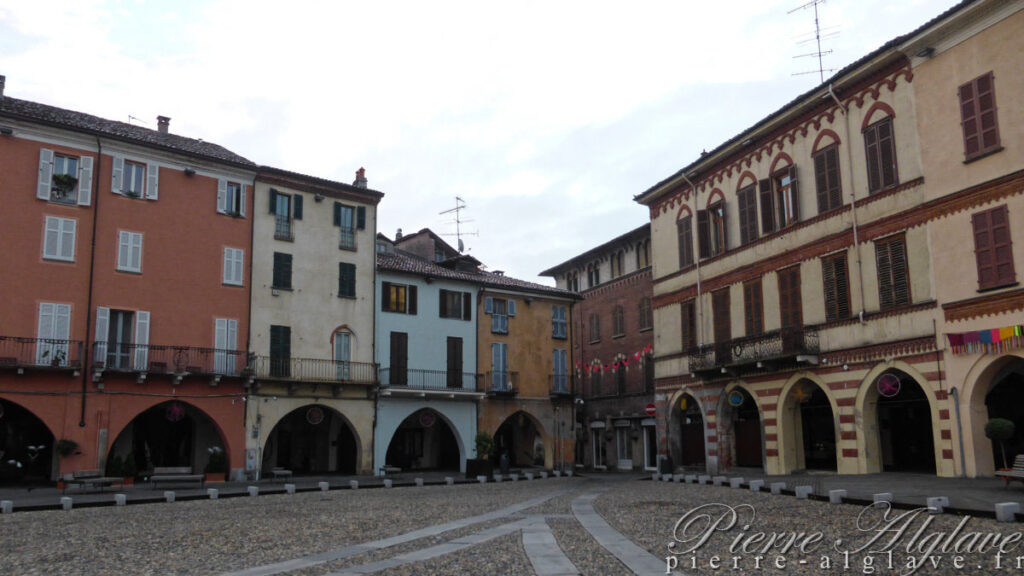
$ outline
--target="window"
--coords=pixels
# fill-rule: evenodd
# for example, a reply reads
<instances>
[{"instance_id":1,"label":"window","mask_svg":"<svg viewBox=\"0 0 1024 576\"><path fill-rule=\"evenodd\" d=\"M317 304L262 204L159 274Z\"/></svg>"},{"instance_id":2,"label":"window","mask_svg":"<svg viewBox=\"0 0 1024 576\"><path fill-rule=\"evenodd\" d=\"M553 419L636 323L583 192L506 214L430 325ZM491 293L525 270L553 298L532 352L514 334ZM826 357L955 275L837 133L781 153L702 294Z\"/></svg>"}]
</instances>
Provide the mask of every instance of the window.
<instances>
[{"instance_id":1,"label":"window","mask_svg":"<svg viewBox=\"0 0 1024 576\"><path fill-rule=\"evenodd\" d=\"M813 160L815 173L816 191L818 210L819 214L842 206L842 199L838 157L838 148L835 143L824 148L813 155Z\"/></svg>"},{"instance_id":2,"label":"window","mask_svg":"<svg viewBox=\"0 0 1024 576\"><path fill-rule=\"evenodd\" d=\"M228 215L245 217L246 193L246 185L236 182L232 182L225 179L219 179L217 193L217 212Z\"/></svg>"},{"instance_id":3,"label":"window","mask_svg":"<svg viewBox=\"0 0 1024 576\"><path fill-rule=\"evenodd\" d=\"M697 338L695 304L695 300L691 300L682 303L681 310L681 331L682 349L685 351L693 349L697 347Z\"/></svg>"},{"instance_id":4,"label":"window","mask_svg":"<svg viewBox=\"0 0 1024 576\"><path fill-rule=\"evenodd\" d=\"M611 277L616 278L624 274L624 270L623 266L624 262L624 255L622 251L619 251L611 256Z\"/></svg>"},{"instance_id":5,"label":"window","mask_svg":"<svg viewBox=\"0 0 1024 576\"><path fill-rule=\"evenodd\" d=\"M354 207L336 202L334 204L334 225L340 228L339 248L346 249L355 249L355 233L356 227Z\"/></svg>"},{"instance_id":6,"label":"window","mask_svg":"<svg viewBox=\"0 0 1024 576\"><path fill-rule=\"evenodd\" d=\"M117 270L128 272L141 273L142 244L143 236L141 233L136 233L124 231L119 231Z\"/></svg>"},{"instance_id":7,"label":"window","mask_svg":"<svg viewBox=\"0 0 1024 576\"><path fill-rule=\"evenodd\" d=\"M132 340L131 336L133 313L128 311L112 310L110 314L110 319L108 335L106 339L108 350L106 367L116 369L126 369L130 366L131 348Z\"/></svg>"},{"instance_id":8,"label":"window","mask_svg":"<svg viewBox=\"0 0 1024 576\"><path fill-rule=\"evenodd\" d=\"M290 343L290 326L270 325L270 377L285 378L290 377L291 352Z\"/></svg>"},{"instance_id":9,"label":"window","mask_svg":"<svg viewBox=\"0 0 1024 576\"><path fill-rule=\"evenodd\" d=\"M755 336L763 333L763 296L761 280L757 279L744 283L743 287L744 291L745 336Z\"/></svg>"},{"instance_id":10,"label":"window","mask_svg":"<svg viewBox=\"0 0 1024 576\"><path fill-rule=\"evenodd\" d=\"M45 227L43 251L43 258L47 259L73 262L75 255L76 220L47 216L45 220Z\"/></svg>"},{"instance_id":11,"label":"window","mask_svg":"<svg viewBox=\"0 0 1024 576\"><path fill-rule=\"evenodd\" d=\"M994 90L994 79L991 71L961 86L959 92L965 159L970 160L990 152L1001 150Z\"/></svg>"},{"instance_id":12,"label":"window","mask_svg":"<svg viewBox=\"0 0 1024 576\"><path fill-rule=\"evenodd\" d=\"M440 289L439 306L439 314L441 318L447 318L465 320L471 320L472 316L472 296L470 292L453 291Z\"/></svg>"},{"instance_id":13,"label":"window","mask_svg":"<svg viewBox=\"0 0 1024 576\"><path fill-rule=\"evenodd\" d=\"M93 158L88 156L78 157L59 154L49 149L40 149L39 178L37 184L37 198L51 202L72 205L90 205L91 199Z\"/></svg>"},{"instance_id":14,"label":"window","mask_svg":"<svg viewBox=\"0 0 1024 576\"><path fill-rule=\"evenodd\" d=\"M864 131L864 140L865 144L869 186L869 193L874 193L892 186L898 183L898 175L892 123L891 116L868 126Z\"/></svg>"},{"instance_id":15,"label":"window","mask_svg":"<svg viewBox=\"0 0 1024 576\"><path fill-rule=\"evenodd\" d=\"M588 266L587 273L588 288L592 288L600 283L600 270L598 264L592 264Z\"/></svg>"},{"instance_id":16,"label":"window","mask_svg":"<svg viewBox=\"0 0 1024 576\"><path fill-rule=\"evenodd\" d=\"M36 352L36 365L67 366L69 349L71 304L40 303L39 307Z\"/></svg>"},{"instance_id":17,"label":"window","mask_svg":"<svg viewBox=\"0 0 1024 576\"><path fill-rule=\"evenodd\" d=\"M412 285L406 285L382 282L382 310L386 312L402 313L414 315L417 313L417 287Z\"/></svg>"},{"instance_id":18,"label":"window","mask_svg":"<svg viewBox=\"0 0 1024 576\"><path fill-rule=\"evenodd\" d=\"M1015 272L1013 258L1012 240L1009 226L1007 206L1005 204L998 207L974 214L972 220L979 289L995 288L1015 283Z\"/></svg>"},{"instance_id":19,"label":"window","mask_svg":"<svg viewBox=\"0 0 1024 576\"><path fill-rule=\"evenodd\" d=\"M761 180L759 184L760 192L762 229L766 234L780 230L795 223L799 220L799 199L798 186L795 166L791 166L775 172L770 179Z\"/></svg>"},{"instance_id":20,"label":"window","mask_svg":"<svg viewBox=\"0 0 1024 576\"><path fill-rule=\"evenodd\" d=\"M132 197L143 197L147 199L156 200L158 196L159 168L157 164L152 163L148 164L115 156L113 160L112 175L112 192Z\"/></svg>"},{"instance_id":21,"label":"window","mask_svg":"<svg viewBox=\"0 0 1024 576\"><path fill-rule=\"evenodd\" d=\"M687 216L677 222L678 247L679 253L679 265L680 269L686 268L694 264L693 250L692 223L692 216Z\"/></svg>"},{"instance_id":22,"label":"window","mask_svg":"<svg viewBox=\"0 0 1024 576\"><path fill-rule=\"evenodd\" d=\"M553 355L552 392L566 394L569 392L568 381L568 371L567 350L563 349L554 349Z\"/></svg>"},{"instance_id":23,"label":"window","mask_svg":"<svg viewBox=\"0 0 1024 576\"><path fill-rule=\"evenodd\" d=\"M274 252L272 288L292 290L292 255L284 253Z\"/></svg>"},{"instance_id":24,"label":"window","mask_svg":"<svg viewBox=\"0 0 1024 576\"><path fill-rule=\"evenodd\" d=\"M612 313L613 325L613 337L619 337L625 335L625 329L624 312L622 306L615 306Z\"/></svg>"},{"instance_id":25,"label":"window","mask_svg":"<svg viewBox=\"0 0 1024 576\"><path fill-rule=\"evenodd\" d=\"M456 337L447 337L447 387L452 388L463 388L463 342L462 338Z\"/></svg>"},{"instance_id":26,"label":"window","mask_svg":"<svg viewBox=\"0 0 1024 576\"><path fill-rule=\"evenodd\" d=\"M445 258L445 254L443 249L439 246L435 246L434 253L434 262L442 262Z\"/></svg>"},{"instance_id":27,"label":"window","mask_svg":"<svg viewBox=\"0 0 1024 576\"><path fill-rule=\"evenodd\" d=\"M650 266L650 240L645 240L637 244L636 249L636 266L637 270L640 270L649 266Z\"/></svg>"},{"instance_id":28,"label":"window","mask_svg":"<svg viewBox=\"0 0 1024 576\"><path fill-rule=\"evenodd\" d=\"M850 313L849 290L847 268L847 258L845 252L837 255L822 259L823 277L823 290L825 302L826 320L831 321L849 318Z\"/></svg>"},{"instance_id":29,"label":"window","mask_svg":"<svg viewBox=\"0 0 1024 576\"><path fill-rule=\"evenodd\" d=\"M778 271L778 286L780 302L781 327L783 331L802 327L802 306L800 268L799 265Z\"/></svg>"},{"instance_id":30,"label":"window","mask_svg":"<svg viewBox=\"0 0 1024 576\"><path fill-rule=\"evenodd\" d=\"M345 298L356 298L356 268L355 264L341 262L339 265L339 273L338 296Z\"/></svg>"},{"instance_id":31,"label":"window","mask_svg":"<svg viewBox=\"0 0 1024 576\"><path fill-rule=\"evenodd\" d=\"M589 325L590 341L592 342L596 342L600 340L600 320L599 315L595 313L590 315Z\"/></svg>"},{"instance_id":32,"label":"window","mask_svg":"<svg viewBox=\"0 0 1024 576\"><path fill-rule=\"evenodd\" d=\"M145 371L149 369L148 356L150 313L146 311L136 311L114 310L104 307L97 307L94 353L96 363L111 369Z\"/></svg>"},{"instance_id":33,"label":"window","mask_svg":"<svg viewBox=\"0 0 1024 576\"><path fill-rule=\"evenodd\" d=\"M712 205L707 210L699 210L697 214L699 251L701 258L709 258L722 253L726 248L725 207L724 202L720 201Z\"/></svg>"},{"instance_id":34,"label":"window","mask_svg":"<svg viewBox=\"0 0 1024 576\"><path fill-rule=\"evenodd\" d=\"M626 426L616 427L616 436L617 456L620 468L626 464L622 461L629 461L631 467L632 453L632 442L630 432L630 427Z\"/></svg>"},{"instance_id":35,"label":"window","mask_svg":"<svg viewBox=\"0 0 1024 576\"><path fill-rule=\"evenodd\" d=\"M351 333L346 330L339 330L334 333L334 356L336 376L337 380L342 381L350 380L351 345Z\"/></svg>"},{"instance_id":36,"label":"window","mask_svg":"<svg viewBox=\"0 0 1024 576\"><path fill-rule=\"evenodd\" d=\"M243 271L244 249L224 248L224 255L223 283L227 285L234 285L239 286L243 285Z\"/></svg>"},{"instance_id":37,"label":"window","mask_svg":"<svg viewBox=\"0 0 1024 576\"><path fill-rule=\"evenodd\" d=\"M491 333L508 334L508 318L516 316L516 301L509 299L510 300L489 297L485 297L485 313L491 315Z\"/></svg>"},{"instance_id":38,"label":"window","mask_svg":"<svg viewBox=\"0 0 1024 576\"><path fill-rule=\"evenodd\" d=\"M880 308L884 310L905 305L909 305L911 301L906 254L905 240L902 235L897 237L876 242L876 259L878 274L879 296Z\"/></svg>"},{"instance_id":39,"label":"window","mask_svg":"<svg viewBox=\"0 0 1024 576\"><path fill-rule=\"evenodd\" d=\"M408 386L408 334L401 332L390 332L389 366L389 385Z\"/></svg>"},{"instance_id":40,"label":"window","mask_svg":"<svg viewBox=\"0 0 1024 576\"><path fill-rule=\"evenodd\" d=\"M303 197L297 193L293 196L281 193L271 188L269 197L270 203L269 212L275 215L275 239L285 240L289 241L293 240L292 220L302 220L303 212Z\"/></svg>"},{"instance_id":41,"label":"window","mask_svg":"<svg viewBox=\"0 0 1024 576\"><path fill-rule=\"evenodd\" d=\"M574 292L579 292L580 288L579 279L579 272L574 272L567 275L567 289Z\"/></svg>"},{"instance_id":42,"label":"window","mask_svg":"<svg viewBox=\"0 0 1024 576\"><path fill-rule=\"evenodd\" d=\"M730 342L732 338L731 328L730 291L728 287L712 293L712 306L716 364L724 365L731 362L731 349Z\"/></svg>"},{"instance_id":43,"label":"window","mask_svg":"<svg viewBox=\"0 0 1024 576\"><path fill-rule=\"evenodd\" d=\"M737 192L739 208L740 234L741 244L746 244L751 242L758 238L757 221L757 200L756 196L755 185L752 184L742 189Z\"/></svg>"},{"instance_id":44,"label":"window","mask_svg":"<svg viewBox=\"0 0 1024 576\"><path fill-rule=\"evenodd\" d=\"M122 186L123 193L132 196L142 196L145 190L146 165L130 161L124 161L124 172Z\"/></svg>"},{"instance_id":45,"label":"window","mask_svg":"<svg viewBox=\"0 0 1024 576\"><path fill-rule=\"evenodd\" d=\"M593 468L606 469L606 447L603 438L603 431L599 428L592 429L591 434L593 454Z\"/></svg>"},{"instance_id":46,"label":"window","mask_svg":"<svg viewBox=\"0 0 1024 576\"><path fill-rule=\"evenodd\" d=\"M591 394L592 396L596 397L601 395L602 375L600 362L595 362L592 366L590 374Z\"/></svg>"},{"instance_id":47,"label":"window","mask_svg":"<svg viewBox=\"0 0 1024 576\"><path fill-rule=\"evenodd\" d=\"M553 338L566 339L568 334L567 323L567 308L564 306L552 306L552 334Z\"/></svg>"},{"instance_id":48,"label":"window","mask_svg":"<svg viewBox=\"0 0 1024 576\"><path fill-rule=\"evenodd\" d=\"M653 328L653 312L651 304L651 298L645 297L641 299L638 307L639 329L641 331Z\"/></svg>"},{"instance_id":49,"label":"window","mask_svg":"<svg viewBox=\"0 0 1024 576\"><path fill-rule=\"evenodd\" d=\"M511 391L511 382L509 377L508 364L508 349L506 343L492 343L492 390L499 391Z\"/></svg>"},{"instance_id":50,"label":"window","mask_svg":"<svg viewBox=\"0 0 1024 576\"><path fill-rule=\"evenodd\" d=\"M237 340L238 324L237 319L229 319L215 318L214 369L215 374L229 375L236 373Z\"/></svg>"}]
</instances>

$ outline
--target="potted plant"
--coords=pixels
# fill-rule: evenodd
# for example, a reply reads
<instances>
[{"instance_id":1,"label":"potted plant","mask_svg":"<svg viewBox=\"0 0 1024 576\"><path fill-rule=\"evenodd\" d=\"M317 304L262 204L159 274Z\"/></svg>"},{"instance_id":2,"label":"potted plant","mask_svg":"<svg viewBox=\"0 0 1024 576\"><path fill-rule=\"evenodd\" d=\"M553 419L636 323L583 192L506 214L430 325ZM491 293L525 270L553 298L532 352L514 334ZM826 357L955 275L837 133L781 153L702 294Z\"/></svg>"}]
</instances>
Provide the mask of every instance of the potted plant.
<instances>
[{"instance_id":1,"label":"potted plant","mask_svg":"<svg viewBox=\"0 0 1024 576\"><path fill-rule=\"evenodd\" d=\"M44 361L49 359L50 365L54 367L58 367L64 365L67 355L67 353L62 349L47 349L42 351L41 357Z\"/></svg>"},{"instance_id":2,"label":"potted plant","mask_svg":"<svg viewBox=\"0 0 1024 576\"><path fill-rule=\"evenodd\" d=\"M137 467L135 462L134 453L129 452L125 457L121 465L121 474L123 479L122 484L124 486L133 486L135 477L137 473Z\"/></svg>"},{"instance_id":3,"label":"potted plant","mask_svg":"<svg viewBox=\"0 0 1024 576\"><path fill-rule=\"evenodd\" d=\"M78 178L70 174L52 174L52 190L59 199L67 198L74 190L78 182Z\"/></svg>"},{"instance_id":4,"label":"potted plant","mask_svg":"<svg viewBox=\"0 0 1024 576\"><path fill-rule=\"evenodd\" d=\"M209 456L208 462L204 470L206 482L221 482L225 481L225 474L227 471L227 465L226 456L222 448L216 446L208 448Z\"/></svg>"},{"instance_id":5,"label":"potted plant","mask_svg":"<svg viewBox=\"0 0 1024 576\"><path fill-rule=\"evenodd\" d=\"M55 447L58 454L62 457L67 457L75 454L79 454L78 449L78 445L75 441L67 439L61 439L56 442Z\"/></svg>"},{"instance_id":6,"label":"potted plant","mask_svg":"<svg viewBox=\"0 0 1024 576\"><path fill-rule=\"evenodd\" d=\"M986 437L994 441L998 441L1001 449L1004 470L1006 467L1005 441L1011 439L1015 433L1015 425L1013 421L1003 418L993 418L987 422L984 429Z\"/></svg>"},{"instance_id":7,"label":"potted plant","mask_svg":"<svg viewBox=\"0 0 1024 576\"><path fill-rule=\"evenodd\" d=\"M491 460L493 454L494 446L493 439L489 433L481 431L475 437L476 452L477 456L475 459L467 459L466 464L466 478L474 478L478 476L491 476L493 469L493 464Z\"/></svg>"}]
</instances>

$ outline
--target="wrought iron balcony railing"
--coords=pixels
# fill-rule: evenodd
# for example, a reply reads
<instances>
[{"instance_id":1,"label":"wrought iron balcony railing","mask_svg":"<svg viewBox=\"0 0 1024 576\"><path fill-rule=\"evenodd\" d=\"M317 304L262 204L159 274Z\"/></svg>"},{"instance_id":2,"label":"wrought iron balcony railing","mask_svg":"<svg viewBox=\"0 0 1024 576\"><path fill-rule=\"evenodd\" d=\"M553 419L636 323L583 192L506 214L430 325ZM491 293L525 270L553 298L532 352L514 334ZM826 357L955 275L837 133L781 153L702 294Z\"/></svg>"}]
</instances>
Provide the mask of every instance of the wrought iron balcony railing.
<instances>
[{"instance_id":1,"label":"wrought iron balcony railing","mask_svg":"<svg viewBox=\"0 0 1024 576\"><path fill-rule=\"evenodd\" d=\"M198 375L241 376L247 373L247 353L243 351L183 346L153 345L142 345L100 341L93 345L93 365L97 370L117 372L126 372L162 374L189 374Z\"/></svg>"},{"instance_id":2,"label":"wrought iron balcony railing","mask_svg":"<svg viewBox=\"0 0 1024 576\"><path fill-rule=\"evenodd\" d=\"M476 391L478 378L476 373L454 371L386 368L380 368L380 375L381 385L386 387L431 390L451 390Z\"/></svg>"},{"instance_id":3,"label":"wrought iron balcony railing","mask_svg":"<svg viewBox=\"0 0 1024 576\"><path fill-rule=\"evenodd\" d=\"M316 382L367 384L372 385L377 383L377 365L373 363L347 362L323 359L297 358L266 356L253 356L250 367L254 376L262 379Z\"/></svg>"},{"instance_id":4,"label":"wrought iron balcony railing","mask_svg":"<svg viewBox=\"0 0 1024 576\"><path fill-rule=\"evenodd\" d=\"M485 373L483 384L486 392L495 394L508 395L515 395L518 388L518 372L506 371L490 371Z\"/></svg>"},{"instance_id":5,"label":"wrought iron balcony railing","mask_svg":"<svg viewBox=\"0 0 1024 576\"><path fill-rule=\"evenodd\" d=\"M741 367L765 362L789 359L802 355L810 355L819 353L819 342L817 329L812 328L795 328L775 331L759 335L730 340L726 342L704 345L690 350L688 354L689 365L691 372L696 372L728 367Z\"/></svg>"},{"instance_id":6,"label":"wrought iron balcony railing","mask_svg":"<svg viewBox=\"0 0 1024 576\"><path fill-rule=\"evenodd\" d=\"M83 342L75 340L47 339L24 337L0 336L0 368L22 368L29 367L67 369L81 369L82 359Z\"/></svg>"}]
</instances>

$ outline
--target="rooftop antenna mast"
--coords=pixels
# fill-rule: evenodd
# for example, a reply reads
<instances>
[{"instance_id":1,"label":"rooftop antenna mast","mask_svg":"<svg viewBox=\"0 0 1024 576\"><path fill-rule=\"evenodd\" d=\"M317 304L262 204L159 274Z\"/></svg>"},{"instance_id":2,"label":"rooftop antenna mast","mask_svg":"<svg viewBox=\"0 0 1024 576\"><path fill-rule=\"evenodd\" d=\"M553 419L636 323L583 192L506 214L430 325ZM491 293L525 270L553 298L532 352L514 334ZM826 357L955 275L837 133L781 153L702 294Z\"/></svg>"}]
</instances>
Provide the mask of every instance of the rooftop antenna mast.
<instances>
[{"instance_id":1,"label":"rooftop antenna mast","mask_svg":"<svg viewBox=\"0 0 1024 576\"><path fill-rule=\"evenodd\" d=\"M467 223L474 222L474 220L461 219L461 211L466 209L466 203L461 197L455 196L456 203L454 208L440 212L439 215L454 214L454 220L450 222L456 224L456 233L446 233L441 235L446 236L454 236L457 238L458 250L462 254L465 250L464 244L462 238L464 236L479 236L479 231L467 232L462 232L461 227L462 223Z\"/></svg>"},{"instance_id":2,"label":"rooftop antenna mast","mask_svg":"<svg viewBox=\"0 0 1024 576\"><path fill-rule=\"evenodd\" d=\"M787 12L788 15L800 10L813 9L814 13L815 28L813 41L814 40L816 44L816 51L805 54L794 56L794 58L808 57L816 57L818 61L818 70L820 82L824 83L824 72L832 72L836 69L825 69L823 63L823 56L833 53L831 49L823 51L821 43L822 39L832 37L838 34L838 32L833 32L822 34L823 30L820 25L818 6L825 3L828 0L812 0ZM798 75L813 74L813 71L797 72L792 75ZM807 39L798 43L803 44L811 41L811 39Z\"/></svg>"}]
</instances>

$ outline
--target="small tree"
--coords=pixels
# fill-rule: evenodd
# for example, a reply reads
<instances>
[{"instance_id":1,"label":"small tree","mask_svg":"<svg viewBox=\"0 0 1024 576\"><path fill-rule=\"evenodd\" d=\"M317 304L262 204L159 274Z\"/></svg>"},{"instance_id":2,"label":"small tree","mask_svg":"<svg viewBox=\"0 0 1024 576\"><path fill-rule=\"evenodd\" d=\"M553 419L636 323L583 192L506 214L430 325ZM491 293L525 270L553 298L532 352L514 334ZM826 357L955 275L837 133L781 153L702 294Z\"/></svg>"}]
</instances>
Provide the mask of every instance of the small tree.
<instances>
[{"instance_id":1,"label":"small tree","mask_svg":"<svg viewBox=\"0 0 1024 576\"><path fill-rule=\"evenodd\" d=\"M1010 420L1003 418L993 418L986 423L985 428L985 436L994 441L998 441L1001 449L1003 464L1004 469L1007 463L1004 442L1012 438L1015 433L1015 424Z\"/></svg>"},{"instance_id":2,"label":"small tree","mask_svg":"<svg viewBox=\"0 0 1024 576\"><path fill-rule=\"evenodd\" d=\"M487 459L491 457L494 447L493 439L489 433L482 431L477 434L475 438L476 449L477 455L477 459Z\"/></svg>"}]
</instances>

